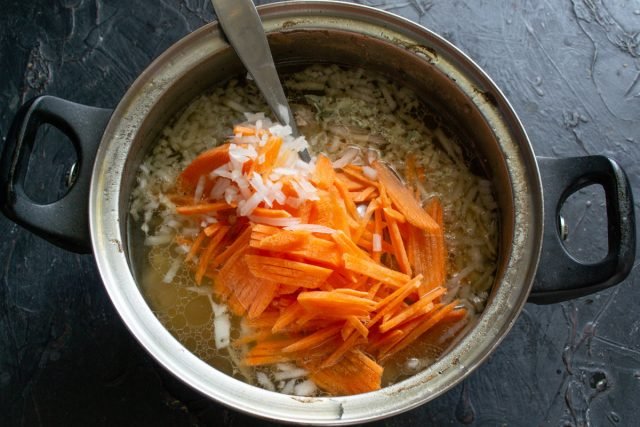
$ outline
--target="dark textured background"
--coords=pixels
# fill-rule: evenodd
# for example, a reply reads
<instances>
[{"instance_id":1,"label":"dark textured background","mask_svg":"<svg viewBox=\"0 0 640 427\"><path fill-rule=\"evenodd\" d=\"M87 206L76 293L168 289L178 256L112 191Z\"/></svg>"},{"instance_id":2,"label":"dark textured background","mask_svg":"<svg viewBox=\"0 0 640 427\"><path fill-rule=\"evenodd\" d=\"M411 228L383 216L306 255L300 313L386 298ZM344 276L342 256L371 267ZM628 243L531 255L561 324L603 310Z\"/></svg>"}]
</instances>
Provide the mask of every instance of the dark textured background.
<instances>
[{"instance_id":1,"label":"dark textured background","mask_svg":"<svg viewBox=\"0 0 640 427\"><path fill-rule=\"evenodd\" d=\"M270 425L195 396L165 375L128 332L106 295L92 256L80 256L59 250L0 216L0 425L230 425ZM558 157L603 153L617 159L626 170L637 193L640 177L640 2L631 0L486 1L413 0L407 1L361 0L365 4L387 9L435 30L474 58L501 87L522 119L538 155ZM627 280L615 288L579 300L542 307L528 304L504 342L485 364L447 394L403 415L373 424L378 426L449 425L579 426L638 425L640 394L640 273L635 269ZM32 96L47 93L91 105L113 108L137 75L170 44L214 18L208 0L0 0L0 135L4 139L17 108ZM602 191L591 186L570 199L564 210L572 232L568 243L578 258L595 260L607 252ZM62 185L71 150L60 142L37 150L29 188L35 199L48 200ZM59 141L52 131L47 136Z\"/></svg>"}]
</instances>

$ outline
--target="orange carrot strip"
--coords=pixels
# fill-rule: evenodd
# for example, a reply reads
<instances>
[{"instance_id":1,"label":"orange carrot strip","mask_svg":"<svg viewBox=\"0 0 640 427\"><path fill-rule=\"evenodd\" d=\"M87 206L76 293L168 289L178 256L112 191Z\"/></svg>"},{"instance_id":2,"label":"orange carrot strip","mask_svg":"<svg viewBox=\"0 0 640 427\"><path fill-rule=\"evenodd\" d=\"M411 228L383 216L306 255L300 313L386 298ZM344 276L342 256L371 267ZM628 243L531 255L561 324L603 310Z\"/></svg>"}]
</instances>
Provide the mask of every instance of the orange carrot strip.
<instances>
[{"instance_id":1,"label":"orange carrot strip","mask_svg":"<svg viewBox=\"0 0 640 427\"><path fill-rule=\"evenodd\" d=\"M317 186L315 187L326 190L333 186L336 176L331 160L327 157L321 154L317 158L316 162L316 166L314 171L311 177L311 181Z\"/></svg>"},{"instance_id":2,"label":"orange carrot strip","mask_svg":"<svg viewBox=\"0 0 640 427\"><path fill-rule=\"evenodd\" d=\"M262 341L271 337L272 333L267 330L261 330L259 331L243 335L234 340L232 344L233 346L237 347L254 342Z\"/></svg>"},{"instance_id":3,"label":"orange carrot strip","mask_svg":"<svg viewBox=\"0 0 640 427\"><path fill-rule=\"evenodd\" d=\"M292 323L296 321L305 311L303 307L297 302L294 303L285 308L280 315L277 320L274 324L271 330L272 333L277 333L283 330Z\"/></svg>"},{"instance_id":4,"label":"orange carrot strip","mask_svg":"<svg viewBox=\"0 0 640 427\"><path fill-rule=\"evenodd\" d=\"M367 347L367 352L373 353L380 349L391 347L401 340L405 334L404 330L397 329L380 336L375 340L371 341Z\"/></svg>"},{"instance_id":5,"label":"orange carrot strip","mask_svg":"<svg viewBox=\"0 0 640 427\"><path fill-rule=\"evenodd\" d=\"M180 206L176 208L177 213L184 215L191 215L202 214L215 213L223 210L232 209L236 207L225 202L214 202L212 203L205 203L201 204L184 206Z\"/></svg>"},{"instance_id":6,"label":"orange carrot strip","mask_svg":"<svg viewBox=\"0 0 640 427\"><path fill-rule=\"evenodd\" d=\"M283 348L295 342L295 339L287 338L275 338L259 342L249 351L243 361L243 364L250 366L254 366L271 364L292 361L293 359L291 355L283 353Z\"/></svg>"},{"instance_id":7,"label":"orange carrot strip","mask_svg":"<svg viewBox=\"0 0 640 427\"><path fill-rule=\"evenodd\" d=\"M329 191L332 213L332 217L334 228L338 230L343 230L349 237L351 234L349 225L349 218L344 201L341 197L338 191L335 187L331 187Z\"/></svg>"},{"instance_id":8,"label":"orange carrot strip","mask_svg":"<svg viewBox=\"0 0 640 427\"><path fill-rule=\"evenodd\" d=\"M284 230L277 233L257 241L252 240L250 246L261 249L266 250L283 252L287 252L298 249L303 249L308 243L311 236L309 232L303 231L290 231Z\"/></svg>"},{"instance_id":9,"label":"orange carrot strip","mask_svg":"<svg viewBox=\"0 0 640 427\"><path fill-rule=\"evenodd\" d=\"M349 238L341 231L332 234L331 237L335 242L344 254L348 253L358 257L368 257L368 255L361 249Z\"/></svg>"},{"instance_id":10,"label":"orange carrot strip","mask_svg":"<svg viewBox=\"0 0 640 427\"><path fill-rule=\"evenodd\" d=\"M348 324L350 324L361 336L366 337L367 337L369 333L369 329L363 324L357 316L348 316L347 319Z\"/></svg>"},{"instance_id":11,"label":"orange carrot strip","mask_svg":"<svg viewBox=\"0 0 640 427\"><path fill-rule=\"evenodd\" d=\"M366 316L372 310L375 305L373 301L367 298L358 297L334 291L329 292L325 291L307 291L299 294L297 301L309 312L317 312L324 316L345 318L350 315L359 316Z\"/></svg>"},{"instance_id":12,"label":"orange carrot strip","mask_svg":"<svg viewBox=\"0 0 640 427\"><path fill-rule=\"evenodd\" d=\"M254 163L254 170L259 173L265 175L269 173L275 164L282 144L282 138L273 136L270 136L264 146L260 148L257 163ZM262 163L258 163L262 160Z\"/></svg>"},{"instance_id":13,"label":"orange carrot strip","mask_svg":"<svg viewBox=\"0 0 640 427\"><path fill-rule=\"evenodd\" d=\"M415 153L411 153L406 157L405 170L405 177L407 184L409 188L415 190L417 187L417 181L416 162Z\"/></svg>"},{"instance_id":14,"label":"orange carrot strip","mask_svg":"<svg viewBox=\"0 0 640 427\"><path fill-rule=\"evenodd\" d=\"M379 359L384 360L405 348L427 331L443 319L449 312L453 310L459 301L455 301L443 307L442 307L434 314L428 314L424 316L429 316L426 321L422 322L414 329L410 332L399 342L383 356Z\"/></svg>"},{"instance_id":15,"label":"orange carrot strip","mask_svg":"<svg viewBox=\"0 0 640 427\"><path fill-rule=\"evenodd\" d=\"M380 332L385 332L405 322L433 310L433 300L445 293L445 288L437 288L417 301L417 302L411 305L398 314L383 322L379 327Z\"/></svg>"},{"instance_id":16,"label":"orange carrot strip","mask_svg":"<svg viewBox=\"0 0 640 427\"><path fill-rule=\"evenodd\" d=\"M342 326L343 325L335 325L331 326L328 326L309 335L281 349L285 353L290 353L313 348L320 345L334 336L338 334Z\"/></svg>"},{"instance_id":17,"label":"orange carrot strip","mask_svg":"<svg viewBox=\"0 0 640 427\"><path fill-rule=\"evenodd\" d=\"M252 136L256 135L260 136L267 132L265 129L262 129L256 133L256 128L252 127L239 125L235 125L233 129L233 134L236 135L240 134L242 136Z\"/></svg>"},{"instance_id":18,"label":"orange carrot strip","mask_svg":"<svg viewBox=\"0 0 640 427\"><path fill-rule=\"evenodd\" d=\"M181 173L178 178L179 184L185 187L185 190L190 190L195 188L200 177L207 174L221 166L227 163L230 159L228 151L230 145L226 144L206 151L197 156Z\"/></svg>"},{"instance_id":19,"label":"orange carrot strip","mask_svg":"<svg viewBox=\"0 0 640 427\"><path fill-rule=\"evenodd\" d=\"M322 267L295 261L279 258L247 254L245 258L248 267L252 274L257 277L285 284L310 288L316 287L326 280L332 272L332 270Z\"/></svg>"},{"instance_id":20,"label":"orange carrot strip","mask_svg":"<svg viewBox=\"0 0 640 427\"><path fill-rule=\"evenodd\" d=\"M207 237L211 237L221 226L221 224L219 223L213 223L208 226L203 230L205 234Z\"/></svg>"},{"instance_id":21,"label":"orange carrot strip","mask_svg":"<svg viewBox=\"0 0 640 427\"><path fill-rule=\"evenodd\" d=\"M336 364L328 368L316 370L312 369L309 377L320 388L334 395L347 395L363 393L377 390L381 388L381 381L383 368L374 361L359 350L355 350L349 352Z\"/></svg>"},{"instance_id":22,"label":"orange carrot strip","mask_svg":"<svg viewBox=\"0 0 640 427\"><path fill-rule=\"evenodd\" d=\"M361 298L368 298L369 296L368 292L360 291L356 289L346 288L337 288L339 289L335 289L335 292L353 296Z\"/></svg>"},{"instance_id":23,"label":"orange carrot strip","mask_svg":"<svg viewBox=\"0 0 640 427\"><path fill-rule=\"evenodd\" d=\"M377 202L374 198L368 205L364 215L361 219L359 226L353 234L352 232L352 240L357 244L365 231L377 206L378 206Z\"/></svg>"},{"instance_id":24,"label":"orange carrot strip","mask_svg":"<svg viewBox=\"0 0 640 427\"><path fill-rule=\"evenodd\" d=\"M405 217L408 222L421 229L428 231L434 231L439 228L438 224L426 213L418 201L411 192L395 175L386 165L378 161L374 161L372 165L377 172L379 181L386 190L387 194L398 209Z\"/></svg>"},{"instance_id":25,"label":"orange carrot strip","mask_svg":"<svg viewBox=\"0 0 640 427\"><path fill-rule=\"evenodd\" d=\"M368 296L370 299L374 299L375 298L380 288L382 287L383 283L379 281L378 280L375 284L370 287L368 292Z\"/></svg>"},{"instance_id":26,"label":"orange carrot strip","mask_svg":"<svg viewBox=\"0 0 640 427\"><path fill-rule=\"evenodd\" d=\"M386 209L384 209L384 214L386 219L395 257L401 271L411 277L411 269L402 237L399 230L396 220L392 216L387 213Z\"/></svg>"},{"instance_id":27,"label":"orange carrot strip","mask_svg":"<svg viewBox=\"0 0 640 427\"><path fill-rule=\"evenodd\" d=\"M334 183L335 188L337 189L345 204L345 206L352 220L353 219L358 219L360 216L357 211L357 208L354 200L353 199L346 186L343 182L339 180L335 180Z\"/></svg>"},{"instance_id":28,"label":"orange carrot strip","mask_svg":"<svg viewBox=\"0 0 640 427\"><path fill-rule=\"evenodd\" d=\"M393 218L396 222L400 223L404 223L406 222L406 218L401 213L390 207L384 207L383 209L386 216L389 217Z\"/></svg>"},{"instance_id":29,"label":"orange carrot strip","mask_svg":"<svg viewBox=\"0 0 640 427\"><path fill-rule=\"evenodd\" d=\"M228 226L220 226L216 231L207 245L207 246L199 260L195 278L196 283L200 285L203 277L209 265L210 259L214 252L220 242L225 236L230 227Z\"/></svg>"},{"instance_id":30,"label":"orange carrot strip","mask_svg":"<svg viewBox=\"0 0 640 427\"><path fill-rule=\"evenodd\" d=\"M281 209L276 209L257 207L253 209L252 215L267 218L287 218L293 216L285 210Z\"/></svg>"},{"instance_id":31,"label":"orange carrot strip","mask_svg":"<svg viewBox=\"0 0 640 427\"><path fill-rule=\"evenodd\" d=\"M343 253L343 259L346 269L354 272L359 273L376 280L379 280L386 284L397 287L401 287L405 283L410 280L410 277L404 274L383 266L368 258L353 255L349 253Z\"/></svg>"},{"instance_id":32,"label":"orange carrot strip","mask_svg":"<svg viewBox=\"0 0 640 427\"><path fill-rule=\"evenodd\" d=\"M251 227L246 227L242 232L235 240L234 242L212 260L211 264L215 267L219 266L223 262L228 259L231 255L237 252L242 248L249 244L251 233Z\"/></svg>"},{"instance_id":33,"label":"orange carrot strip","mask_svg":"<svg viewBox=\"0 0 640 427\"><path fill-rule=\"evenodd\" d=\"M320 369L324 369L332 366L336 364L348 351L352 350L356 343L363 340L363 337L358 334L352 334L344 341L331 353L329 357L324 360L320 366Z\"/></svg>"},{"instance_id":34,"label":"orange carrot strip","mask_svg":"<svg viewBox=\"0 0 640 427\"><path fill-rule=\"evenodd\" d=\"M195 256L206 237L205 232L201 231L191 246L187 255L185 258L186 263L187 262L189 261Z\"/></svg>"},{"instance_id":35,"label":"orange carrot strip","mask_svg":"<svg viewBox=\"0 0 640 427\"><path fill-rule=\"evenodd\" d=\"M397 308L398 305L402 304L405 299L419 288L422 279L422 275L418 275L393 292L382 300L378 302L374 310L376 314L369 322L366 326L370 329L381 319L393 310Z\"/></svg>"},{"instance_id":36,"label":"orange carrot strip","mask_svg":"<svg viewBox=\"0 0 640 427\"><path fill-rule=\"evenodd\" d=\"M350 165L343 169L342 168L342 172L351 179L355 181L363 184L366 186L370 186L375 188L379 187L378 183L367 178L362 172L361 168L355 167Z\"/></svg>"},{"instance_id":37,"label":"orange carrot strip","mask_svg":"<svg viewBox=\"0 0 640 427\"><path fill-rule=\"evenodd\" d=\"M353 201L358 203L363 202L372 198L377 191L377 187L372 187L370 186L361 191L352 194L351 196Z\"/></svg>"},{"instance_id":38,"label":"orange carrot strip","mask_svg":"<svg viewBox=\"0 0 640 427\"><path fill-rule=\"evenodd\" d=\"M430 237L430 243L433 253L433 257L434 263L433 267L435 271L433 275L438 285L444 284L446 277L446 269L447 253L444 236L444 219L443 206L438 198L432 198L427 204L425 208L426 212L433 217L440 227L439 231Z\"/></svg>"},{"instance_id":39,"label":"orange carrot strip","mask_svg":"<svg viewBox=\"0 0 640 427\"><path fill-rule=\"evenodd\" d=\"M336 172L336 180L341 182L350 192L359 191L366 187L366 184L355 180L341 172Z\"/></svg>"}]
</instances>

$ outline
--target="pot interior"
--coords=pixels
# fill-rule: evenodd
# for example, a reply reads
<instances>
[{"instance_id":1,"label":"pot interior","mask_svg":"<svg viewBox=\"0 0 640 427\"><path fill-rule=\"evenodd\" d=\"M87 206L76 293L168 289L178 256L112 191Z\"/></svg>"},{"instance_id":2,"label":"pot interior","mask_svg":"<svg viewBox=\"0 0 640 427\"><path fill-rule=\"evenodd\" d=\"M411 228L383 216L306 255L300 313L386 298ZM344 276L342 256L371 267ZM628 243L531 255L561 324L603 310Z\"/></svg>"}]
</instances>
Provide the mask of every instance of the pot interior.
<instances>
[{"instance_id":1,"label":"pot interior","mask_svg":"<svg viewBox=\"0 0 640 427\"><path fill-rule=\"evenodd\" d=\"M136 337L162 364L184 381L205 394L237 409L273 419L314 424L348 424L385 417L424 403L452 387L487 357L508 331L526 300L536 266L540 245L542 206L536 163L525 133L506 100L486 75L470 60L441 38L399 18L355 5L330 5L311 2L302 13L294 8L275 5L263 9L263 20L278 69L284 74L311 64L324 63L363 68L377 72L412 88L428 108L456 133L473 169L491 181L498 206L500 224L498 265L495 280L486 308L476 322L435 364L416 376L375 393L337 398L318 398L303 402L255 388L221 376L173 341L148 308L135 284L143 236L139 228L130 223L129 204L138 168L165 126L196 97L231 78L247 74L235 54L222 40L216 26L207 26L180 41L151 65L134 84L116 110L103 139L96 166L97 179L92 192L92 230L98 262L108 290L119 312ZM113 250L112 240L125 243L119 252ZM331 8L337 14L328 20L325 15Z\"/></svg>"}]
</instances>

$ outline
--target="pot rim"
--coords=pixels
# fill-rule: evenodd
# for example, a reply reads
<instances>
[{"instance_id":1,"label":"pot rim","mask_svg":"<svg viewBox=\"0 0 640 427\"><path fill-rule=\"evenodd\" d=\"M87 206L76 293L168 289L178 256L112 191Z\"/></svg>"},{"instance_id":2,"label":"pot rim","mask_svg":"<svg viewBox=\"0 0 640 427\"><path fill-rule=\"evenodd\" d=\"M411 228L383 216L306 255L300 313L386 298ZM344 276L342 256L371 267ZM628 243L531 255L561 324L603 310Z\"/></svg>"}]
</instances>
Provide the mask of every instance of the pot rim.
<instances>
[{"instance_id":1,"label":"pot rim","mask_svg":"<svg viewBox=\"0 0 640 427\"><path fill-rule=\"evenodd\" d=\"M286 422L319 425L344 425L385 418L418 406L444 393L463 379L489 356L509 331L523 307L531 288L541 250L543 223L542 185L534 153L523 126L506 98L486 73L465 54L443 38L423 27L399 16L363 5L332 1L317 0L274 3L258 7L267 32L320 28L363 32L370 36L393 42L401 49L417 45L435 49L439 56L437 67L446 73L453 73L461 90L470 95L474 104L494 130L504 156L511 184L514 207L512 245L509 253L504 255L506 266L497 291L474 327L445 356L415 376L375 392L339 397L302 398L267 391L234 379L214 369L184 348L161 324L147 305L131 272L126 247L126 229L129 193L122 184L128 154L135 143L140 125L154 104L171 84L196 64L217 51L228 47L221 37L217 22L208 24L179 40L146 68L128 90L115 110L102 138L93 169L89 206L91 237L97 265L108 293L122 319L139 342L168 370L195 389L225 405L256 416ZM488 90L495 98L489 103L480 95ZM433 65L423 52L424 62Z\"/></svg>"}]
</instances>

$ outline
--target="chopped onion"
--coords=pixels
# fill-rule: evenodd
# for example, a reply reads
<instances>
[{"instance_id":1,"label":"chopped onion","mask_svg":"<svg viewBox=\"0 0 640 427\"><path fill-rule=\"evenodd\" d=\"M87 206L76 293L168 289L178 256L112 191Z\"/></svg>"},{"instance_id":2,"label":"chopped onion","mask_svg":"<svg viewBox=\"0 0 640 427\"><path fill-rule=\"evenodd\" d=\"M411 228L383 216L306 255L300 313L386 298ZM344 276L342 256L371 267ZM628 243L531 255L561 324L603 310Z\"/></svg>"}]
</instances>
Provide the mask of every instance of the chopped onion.
<instances>
[{"instance_id":1,"label":"chopped onion","mask_svg":"<svg viewBox=\"0 0 640 427\"><path fill-rule=\"evenodd\" d=\"M258 371L256 374L256 379L258 383L261 387L270 391L274 391L276 390L275 386L266 373Z\"/></svg>"},{"instance_id":2,"label":"chopped onion","mask_svg":"<svg viewBox=\"0 0 640 427\"><path fill-rule=\"evenodd\" d=\"M171 283L175 277L182 264L182 259L180 258L175 258L172 263L169 269L166 273L163 278L163 282L166 283Z\"/></svg>"},{"instance_id":3,"label":"chopped onion","mask_svg":"<svg viewBox=\"0 0 640 427\"><path fill-rule=\"evenodd\" d=\"M363 166L362 169L363 174L369 179L374 181L377 180L377 171L371 167L367 166Z\"/></svg>"},{"instance_id":4,"label":"chopped onion","mask_svg":"<svg viewBox=\"0 0 640 427\"><path fill-rule=\"evenodd\" d=\"M348 165L357 157L361 150L353 147L349 147L345 152L342 157L337 160L333 163L334 168L339 169L343 168Z\"/></svg>"},{"instance_id":5,"label":"chopped onion","mask_svg":"<svg viewBox=\"0 0 640 427\"><path fill-rule=\"evenodd\" d=\"M188 291L196 293L196 294L206 296L213 295L213 288L211 287L205 287L191 286L184 288Z\"/></svg>"},{"instance_id":6,"label":"chopped onion","mask_svg":"<svg viewBox=\"0 0 640 427\"><path fill-rule=\"evenodd\" d=\"M300 368L294 368L294 369L278 372L274 374L274 379L277 381L285 380L294 379L300 378L308 375L308 371L304 369Z\"/></svg>"},{"instance_id":7,"label":"chopped onion","mask_svg":"<svg viewBox=\"0 0 640 427\"><path fill-rule=\"evenodd\" d=\"M306 380L294 386L294 394L300 396L310 396L316 393L317 388L314 382L310 380Z\"/></svg>"},{"instance_id":8,"label":"chopped onion","mask_svg":"<svg viewBox=\"0 0 640 427\"><path fill-rule=\"evenodd\" d=\"M173 235L171 234L161 234L163 235L147 236L145 239L144 244L147 246L157 246L169 243L173 240Z\"/></svg>"},{"instance_id":9,"label":"chopped onion","mask_svg":"<svg viewBox=\"0 0 640 427\"><path fill-rule=\"evenodd\" d=\"M229 317L228 313L214 316L214 336L215 344L217 349L221 349L225 348L229 345L230 339L230 332L231 326Z\"/></svg>"},{"instance_id":10,"label":"chopped onion","mask_svg":"<svg viewBox=\"0 0 640 427\"><path fill-rule=\"evenodd\" d=\"M288 381L280 390L281 393L286 394L293 394L294 392L294 388L296 383L296 379L291 379L293 380Z\"/></svg>"}]
</instances>

